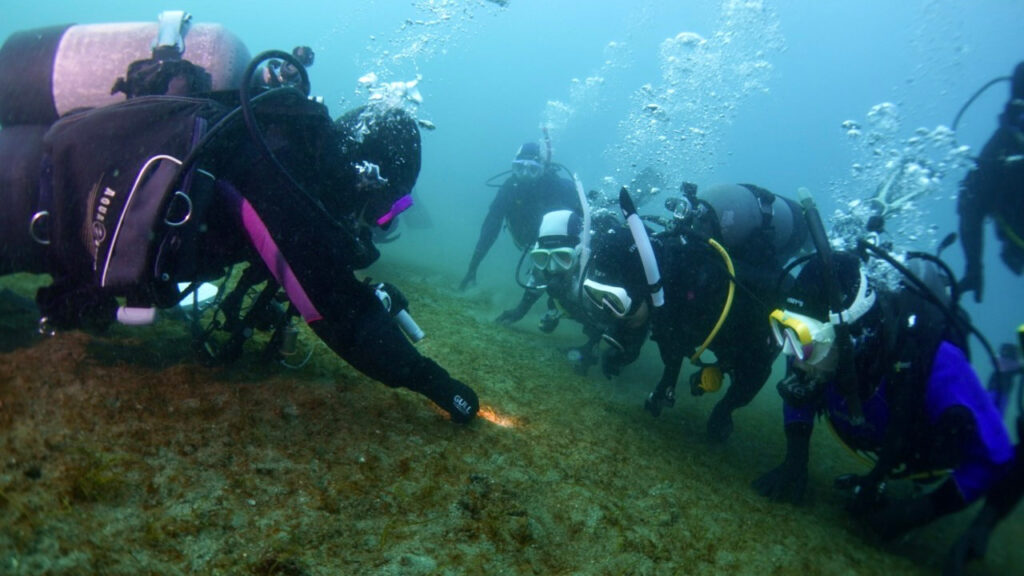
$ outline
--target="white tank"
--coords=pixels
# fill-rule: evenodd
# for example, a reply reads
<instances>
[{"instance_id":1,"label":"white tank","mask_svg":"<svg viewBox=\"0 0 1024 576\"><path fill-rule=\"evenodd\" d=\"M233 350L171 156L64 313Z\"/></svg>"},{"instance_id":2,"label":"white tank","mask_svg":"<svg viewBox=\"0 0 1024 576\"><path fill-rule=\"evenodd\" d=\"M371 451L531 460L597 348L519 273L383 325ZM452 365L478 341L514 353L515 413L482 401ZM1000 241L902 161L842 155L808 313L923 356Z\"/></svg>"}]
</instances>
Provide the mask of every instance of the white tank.
<instances>
[{"instance_id":1,"label":"white tank","mask_svg":"<svg viewBox=\"0 0 1024 576\"><path fill-rule=\"evenodd\" d=\"M125 100L125 95L109 93L117 79L124 76L133 61L152 58L151 46L159 31L157 22L138 22L63 26L24 31L12 34L0 49L0 125L48 124L75 108L104 106ZM218 23L196 23L191 25L185 37L185 51L182 57L210 73L214 91L239 87L242 75L250 59L250 52L239 38Z\"/></svg>"}]
</instances>

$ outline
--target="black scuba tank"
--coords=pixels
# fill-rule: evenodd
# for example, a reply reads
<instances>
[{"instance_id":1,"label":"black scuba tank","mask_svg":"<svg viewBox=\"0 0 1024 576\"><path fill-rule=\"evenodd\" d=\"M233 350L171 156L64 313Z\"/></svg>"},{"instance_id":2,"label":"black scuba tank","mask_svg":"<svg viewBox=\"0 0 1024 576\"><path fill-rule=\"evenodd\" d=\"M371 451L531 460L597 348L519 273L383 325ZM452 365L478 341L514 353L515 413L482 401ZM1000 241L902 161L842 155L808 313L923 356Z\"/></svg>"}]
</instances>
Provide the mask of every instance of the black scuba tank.
<instances>
[{"instance_id":1,"label":"black scuba tank","mask_svg":"<svg viewBox=\"0 0 1024 576\"><path fill-rule=\"evenodd\" d=\"M63 25L16 32L7 39L0 50L0 126L31 124L49 125L73 109L104 106L125 100L123 94L110 94L115 82L124 75L132 62L152 58L152 44L160 29L157 22ZM213 90L234 89L240 85L242 74L250 59L249 51L239 38L219 24L196 23L188 29L185 58L206 70L211 76Z\"/></svg>"}]
</instances>

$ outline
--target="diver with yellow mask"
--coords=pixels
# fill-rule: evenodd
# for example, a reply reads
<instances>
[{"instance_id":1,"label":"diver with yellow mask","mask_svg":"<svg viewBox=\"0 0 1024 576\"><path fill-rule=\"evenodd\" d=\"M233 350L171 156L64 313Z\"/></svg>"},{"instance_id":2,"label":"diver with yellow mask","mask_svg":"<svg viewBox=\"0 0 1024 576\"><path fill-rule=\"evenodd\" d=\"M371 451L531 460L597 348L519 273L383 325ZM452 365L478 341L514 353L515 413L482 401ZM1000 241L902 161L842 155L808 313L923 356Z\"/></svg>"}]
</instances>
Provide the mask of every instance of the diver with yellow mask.
<instances>
[{"instance_id":1,"label":"diver with yellow mask","mask_svg":"<svg viewBox=\"0 0 1024 576\"><path fill-rule=\"evenodd\" d=\"M968 323L955 310L955 283L950 272L943 284L932 286L913 281L903 265L904 280L894 289L883 288L868 276L862 257L881 250L863 245L864 255L848 252L813 256L804 263L782 308L771 313L769 323L773 337L789 360L788 374L777 386L783 399L787 447L784 463L755 480L752 487L773 500L801 501L807 485L810 438L817 415L825 419L843 444L872 463L868 474L848 474L836 479L836 487L849 493L848 510L884 538L894 538L939 517L962 509L985 495L1006 474L1014 453L1000 414L972 368L965 352ZM907 478L939 485L920 497L891 499L885 488L888 481Z\"/></svg>"}]
</instances>

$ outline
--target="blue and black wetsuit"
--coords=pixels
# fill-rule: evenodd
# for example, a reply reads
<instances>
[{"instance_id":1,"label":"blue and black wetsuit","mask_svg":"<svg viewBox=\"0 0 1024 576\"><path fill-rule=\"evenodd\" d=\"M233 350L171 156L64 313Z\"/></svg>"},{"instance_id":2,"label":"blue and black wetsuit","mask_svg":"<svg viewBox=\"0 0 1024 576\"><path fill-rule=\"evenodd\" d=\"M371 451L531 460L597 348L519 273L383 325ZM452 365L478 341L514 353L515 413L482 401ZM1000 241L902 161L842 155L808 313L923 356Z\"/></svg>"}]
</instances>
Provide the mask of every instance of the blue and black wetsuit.
<instances>
[{"instance_id":1,"label":"blue and black wetsuit","mask_svg":"<svg viewBox=\"0 0 1024 576\"><path fill-rule=\"evenodd\" d=\"M963 505L969 504L985 494L1005 473L1013 457L1013 448L1000 415L967 360L962 350L947 341L943 341L935 352L920 407L922 420L916 423L911 435L912 445L905 451L908 473L926 473L946 469L953 469L948 482L952 482L963 499ZM855 425L845 400L833 384L827 385L821 405L797 407L787 403L784 409L786 425L802 424L813 427L815 412L823 405L825 416L842 441L854 449L878 454L885 449L892 420L906 414L893 414L891 380L883 378L877 389L863 404L864 422ZM965 415L969 416L970 425L963 425Z\"/></svg>"}]
</instances>

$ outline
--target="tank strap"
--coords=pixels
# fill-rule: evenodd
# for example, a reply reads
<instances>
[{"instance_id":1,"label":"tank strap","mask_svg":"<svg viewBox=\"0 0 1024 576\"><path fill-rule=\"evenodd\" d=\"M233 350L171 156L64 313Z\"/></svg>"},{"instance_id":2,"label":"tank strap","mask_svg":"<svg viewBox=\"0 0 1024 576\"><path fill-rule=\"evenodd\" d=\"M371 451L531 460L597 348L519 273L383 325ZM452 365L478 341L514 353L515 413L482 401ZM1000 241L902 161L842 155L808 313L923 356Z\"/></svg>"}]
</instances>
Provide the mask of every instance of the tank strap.
<instances>
[{"instance_id":1,"label":"tank strap","mask_svg":"<svg viewBox=\"0 0 1024 576\"><path fill-rule=\"evenodd\" d=\"M740 184L751 192L758 204L758 208L761 215L761 225L757 232L747 238L744 245L753 249L762 257L774 260L777 254L774 235L774 203L776 199L776 194L754 184Z\"/></svg>"},{"instance_id":2,"label":"tank strap","mask_svg":"<svg viewBox=\"0 0 1024 576\"><path fill-rule=\"evenodd\" d=\"M757 201L762 218L762 230L771 230L773 226L773 217L774 213L773 204L776 198L775 194L761 187L751 184L743 184L741 185L751 191Z\"/></svg>"}]
</instances>

